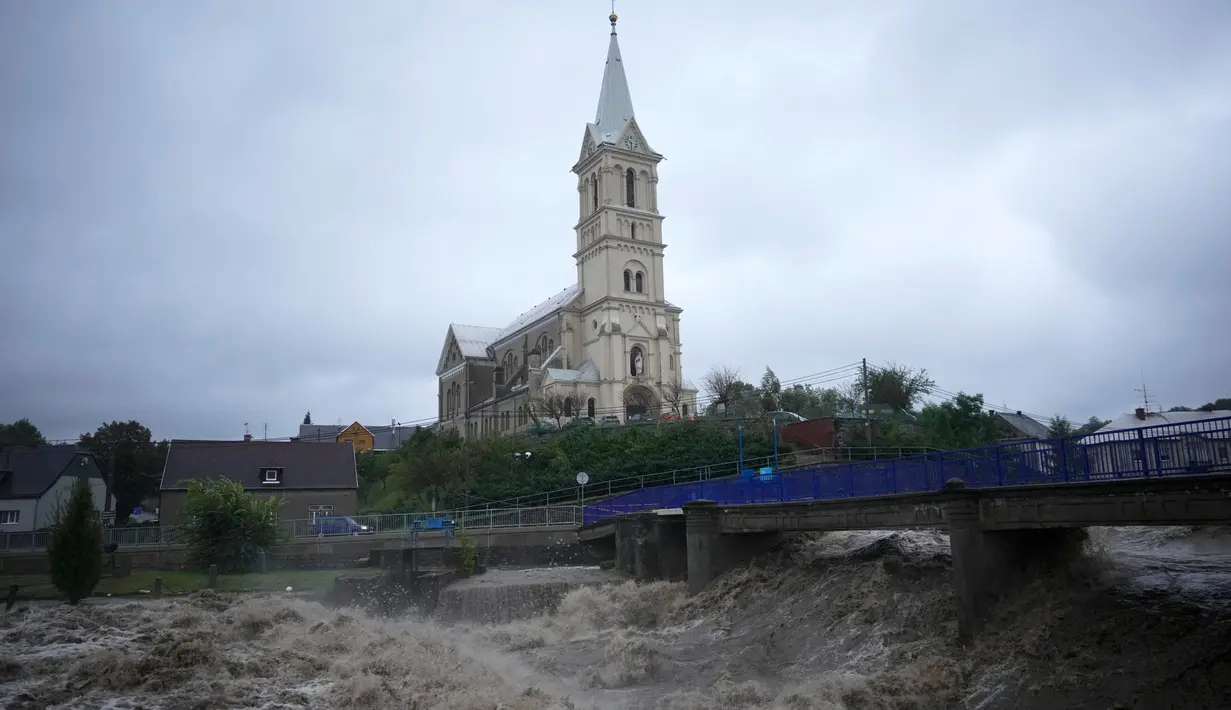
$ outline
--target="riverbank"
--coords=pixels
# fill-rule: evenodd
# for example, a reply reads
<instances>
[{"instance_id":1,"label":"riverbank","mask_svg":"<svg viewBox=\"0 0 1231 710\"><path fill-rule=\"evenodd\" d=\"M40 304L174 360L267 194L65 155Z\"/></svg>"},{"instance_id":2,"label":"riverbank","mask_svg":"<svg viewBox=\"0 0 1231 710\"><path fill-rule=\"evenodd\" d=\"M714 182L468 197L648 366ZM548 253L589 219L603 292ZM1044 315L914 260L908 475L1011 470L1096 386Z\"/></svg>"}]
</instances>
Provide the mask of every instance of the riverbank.
<instances>
[{"instance_id":1,"label":"riverbank","mask_svg":"<svg viewBox=\"0 0 1231 710\"><path fill-rule=\"evenodd\" d=\"M288 586L297 592L320 591L330 588L337 577L379 576L383 570L368 568L355 568L345 569L334 568L317 570L278 570L265 573L221 574L217 576L217 590L227 592L284 591ZM162 577L164 595L173 596L187 594L208 588L208 576L205 572L179 571L134 570L126 577L103 576L92 596L139 596L152 594L156 578ZM6 595L13 584L18 586L17 600L57 600L63 597L45 574L0 576L0 590Z\"/></svg>"}]
</instances>

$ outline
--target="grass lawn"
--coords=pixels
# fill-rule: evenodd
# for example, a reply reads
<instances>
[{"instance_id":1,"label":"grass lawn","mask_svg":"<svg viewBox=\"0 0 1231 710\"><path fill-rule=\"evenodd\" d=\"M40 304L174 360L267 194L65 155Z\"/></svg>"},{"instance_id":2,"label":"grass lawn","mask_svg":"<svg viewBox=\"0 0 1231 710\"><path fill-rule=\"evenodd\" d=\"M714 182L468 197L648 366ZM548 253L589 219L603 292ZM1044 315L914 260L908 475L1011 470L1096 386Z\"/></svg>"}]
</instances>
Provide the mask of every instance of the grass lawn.
<instances>
[{"instance_id":1,"label":"grass lawn","mask_svg":"<svg viewBox=\"0 0 1231 710\"><path fill-rule=\"evenodd\" d=\"M217 588L221 591L284 591L288 585L296 592L309 591L328 588L338 576L376 576L382 574L382 569L359 568L316 570L281 570L264 573L232 574L219 574ZM94 596L116 595L140 595L153 591L155 577L162 577L164 595L175 595L198 591L207 588L208 574L201 572L133 570L127 578L113 578L106 572L94 592ZM51 583L48 575L0 575L0 594L7 594L9 587L14 584L19 585L19 599L57 599L61 596Z\"/></svg>"}]
</instances>

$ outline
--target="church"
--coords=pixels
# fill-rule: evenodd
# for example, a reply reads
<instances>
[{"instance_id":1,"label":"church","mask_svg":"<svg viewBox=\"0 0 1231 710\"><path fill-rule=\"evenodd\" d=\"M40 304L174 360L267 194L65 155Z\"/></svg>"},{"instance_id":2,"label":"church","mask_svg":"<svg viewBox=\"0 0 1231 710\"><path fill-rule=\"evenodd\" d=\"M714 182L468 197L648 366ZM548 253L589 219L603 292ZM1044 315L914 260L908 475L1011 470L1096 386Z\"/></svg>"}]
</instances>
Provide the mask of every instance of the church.
<instances>
[{"instance_id":1,"label":"church","mask_svg":"<svg viewBox=\"0 0 1231 710\"><path fill-rule=\"evenodd\" d=\"M617 17L613 12L608 52L594 122L585 125L579 157L571 170L577 175L578 207L575 253L577 280L502 327L450 324L437 366L440 427L470 437L516 432L534 423L588 418L596 422L626 421L670 415L686 418L696 413L696 391L682 376L680 325L682 309L665 299L662 224L657 198L658 164L664 157L651 148L636 119L615 30Z\"/></svg>"}]
</instances>

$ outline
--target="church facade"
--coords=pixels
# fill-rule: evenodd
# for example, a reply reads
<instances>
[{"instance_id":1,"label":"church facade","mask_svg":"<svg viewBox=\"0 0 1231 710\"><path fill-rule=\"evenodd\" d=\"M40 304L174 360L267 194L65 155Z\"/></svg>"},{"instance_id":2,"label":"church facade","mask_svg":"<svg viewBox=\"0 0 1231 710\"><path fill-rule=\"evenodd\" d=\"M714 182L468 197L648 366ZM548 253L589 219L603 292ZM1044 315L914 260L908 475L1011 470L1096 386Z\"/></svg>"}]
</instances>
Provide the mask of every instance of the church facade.
<instances>
[{"instance_id":1,"label":"church facade","mask_svg":"<svg viewBox=\"0 0 1231 710\"><path fill-rule=\"evenodd\" d=\"M578 204L575 250L577 281L500 328L450 324L438 362L440 425L469 437L518 431L537 421L564 422L580 416L603 422L673 415L686 418L696 413L696 391L682 376L680 325L681 309L665 299L663 221L657 200L658 164L664 157L650 147L635 118L612 15L610 40L595 121L584 126L580 153L571 171L577 176Z\"/></svg>"}]
</instances>

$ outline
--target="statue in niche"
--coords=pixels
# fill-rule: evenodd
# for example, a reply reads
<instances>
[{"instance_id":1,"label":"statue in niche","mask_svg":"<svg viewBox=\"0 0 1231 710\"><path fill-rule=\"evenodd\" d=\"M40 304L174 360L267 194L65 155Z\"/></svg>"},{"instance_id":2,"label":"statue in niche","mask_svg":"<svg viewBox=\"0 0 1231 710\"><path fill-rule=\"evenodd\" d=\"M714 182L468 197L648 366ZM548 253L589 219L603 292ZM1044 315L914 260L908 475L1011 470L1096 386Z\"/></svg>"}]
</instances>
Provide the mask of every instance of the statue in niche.
<instances>
[{"instance_id":1,"label":"statue in niche","mask_svg":"<svg viewBox=\"0 0 1231 710\"><path fill-rule=\"evenodd\" d=\"M641 351L638 347L633 349L630 365L630 374L634 376L638 376L643 374L643 359Z\"/></svg>"}]
</instances>

